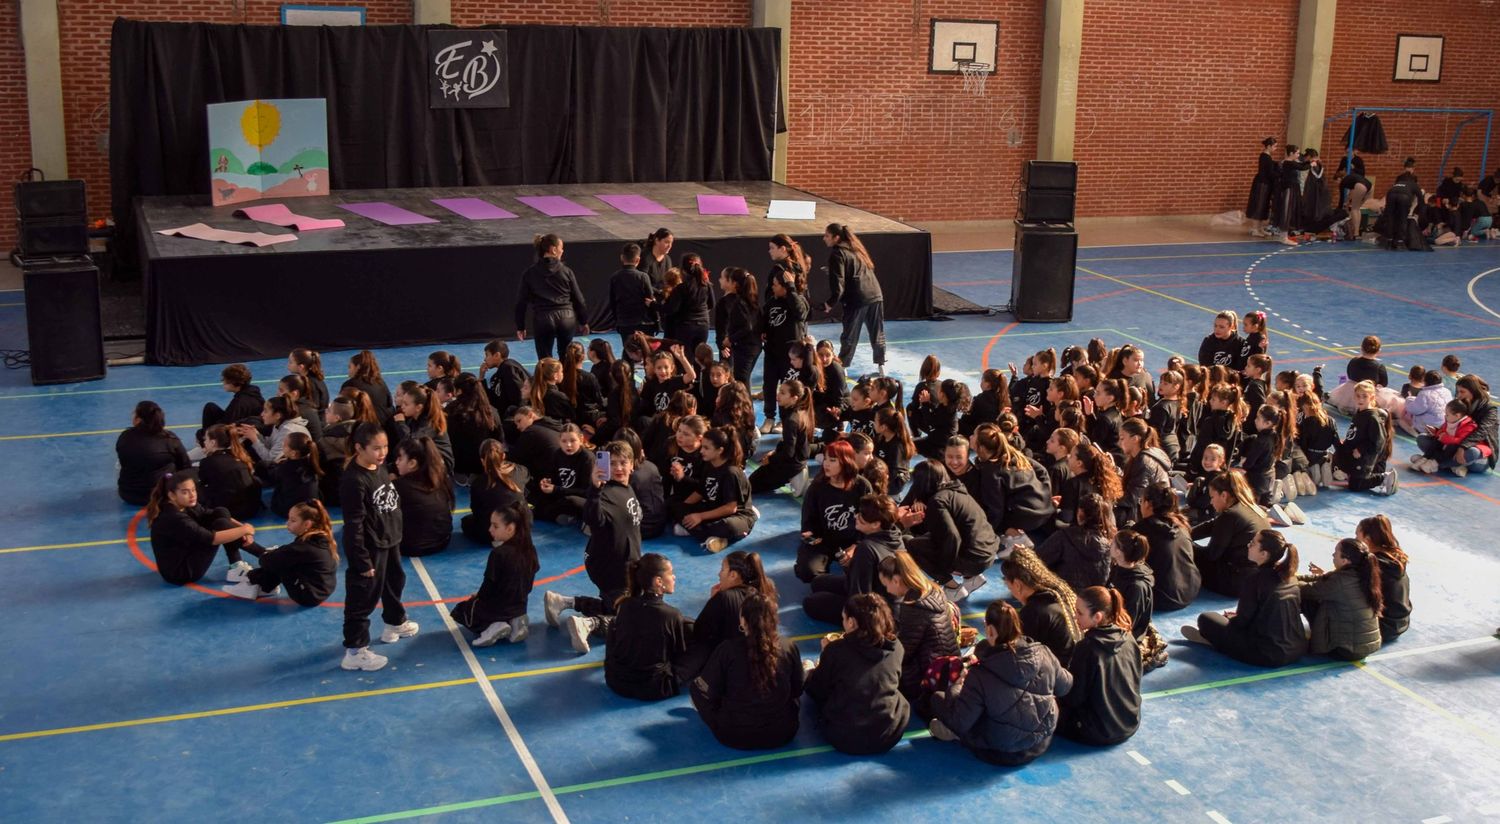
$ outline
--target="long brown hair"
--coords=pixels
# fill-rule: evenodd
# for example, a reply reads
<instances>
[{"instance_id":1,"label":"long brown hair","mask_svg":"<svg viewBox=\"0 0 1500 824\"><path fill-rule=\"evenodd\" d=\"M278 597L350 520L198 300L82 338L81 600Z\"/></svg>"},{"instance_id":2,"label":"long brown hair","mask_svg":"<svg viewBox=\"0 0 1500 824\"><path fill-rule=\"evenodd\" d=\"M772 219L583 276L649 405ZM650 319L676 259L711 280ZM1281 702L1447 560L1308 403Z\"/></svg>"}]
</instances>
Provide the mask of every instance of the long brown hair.
<instances>
[{"instance_id":1,"label":"long brown hair","mask_svg":"<svg viewBox=\"0 0 1500 824\"><path fill-rule=\"evenodd\" d=\"M975 431L974 436L977 449L980 453L979 459L983 461L993 461L1007 469L1021 470L1029 473L1032 469L1030 459L1009 439L1009 433L1001 425L993 423L983 423ZM1013 433L1016 427L1012 421L1010 428Z\"/></svg>"},{"instance_id":2,"label":"long brown hair","mask_svg":"<svg viewBox=\"0 0 1500 824\"><path fill-rule=\"evenodd\" d=\"M1073 453L1084 467L1083 474L1092 484L1096 493L1110 503L1118 502L1123 496L1123 486L1119 475L1107 461L1105 453L1092 444L1081 442L1074 447Z\"/></svg>"},{"instance_id":3,"label":"long brown hair","mask_svg":"<svg viewBox=\"0 0 1500 824\"><path fill-rule=\"evenodd\" d=\"M1361 540L1346 538L1339 541L1336 546L1336 551L1344 558L1359 580L1361 590L1374 613L1378 616L1383 613L1384 607L1381 586L1381 573L1377 558L1368 546Z\"/></svg>"},{"instance_id":4,"label":"long brown hair","mask_svg":"<svg viewBox=\"0 0 1500 824\"><path fill-rule=\"evenodd\" d=\"M760 553L739 550L726 554L724 562L729 570L737 574L746 587L752 588L775 603L779 600L779 594L774 582L765 572Z\"/></svg>"},{"instance_id":5,"label":"long brown hair","mask_svg":"<svg viewBox=\"0 0 1500 824\"><path fill-rule=\"evenodd\" d=\"M856 640L871 646L879 646L896 638L896 624L891 610L884 597L870 593L862 593L851 596L846 602L843 609L844 615L854 620L857 629L845 634L844 638Z\"/></svg>"},{"instance_id":6,"label":"long brown hair","mask_svg":"<svg viewBox=\"0 0 1500 824\"><path fill-rule=\"evenodd\" d=\"M495 509L492 514L499 517L507 524L515 527L515 533L509 544L516 546L520 551L523 559L527 562L530 576L534 576L540 568L538 556L531 533L531 518L523 503L517 502Z\"/></svg>"},{"instance_id":7,"label":"long brown hair","mask_svg":"<svg viewBox=\"0 0 1500 824\"><path fill-rule=\"evenodd\" d=\"M873 272L874 264L865 246L847 224L831 223L825 227L825 231L835 238L837 246L848 249L853 252L857 259Z\"/></svg>"},{"instance_id":8,"label":"long brown hair","mask_svg":"<svg viewBox=\"0 0 1500 824\"><path fill-rule=\"evenodd\" d=\"M184 484L190 482L196 485L197 481L196 475L190 471L180 471L175 473L171 472L164 473L153 486L146 509L146 519L149 524L156 519L168 504L168 495Z\"/></svg>"},{"instance_id":9,"label":"long brown hair","mask_svg":"<svg viewBox=\"0 0 1500 824\"><path fill-rule=\"evenodd\" d=\"M752 684L758 693L766 694L773 688L782 662L781 638L779 632L777 606L775 600L757 592L746 599L741 608L741 616L745 630Z\"/></svg>"},{"instance_id":10,"label":"long brown hair","mask_svg":"<svg viewBox=\"0 0 1500 824\"><path fill-rule=\"evenodd\" d=\"M1116 589L1099 586L1092 586L1083 590L1078 597L1087 612L1094 615L1102 615L1105 625L1112 625L1128 632L1132 630L1132 620L1126 609L1122 594Z\"/></svg>"},{"instance_id":11,"label":"long brown hair","mask_svg":"<svg viewBox=\"0 0 1500 824\"><path fill-rule=\"evenodd\" d=\"M380 419L379 415L374 408L373 403L368 394L362 390L351 387L345 387L340 391L340 396L332 401L330 405L337 404L341 401L348 404L350 411L350 419L360 423L367 423L380 424Z\"/></svg>"},{"instance_id":12,"label":"long brown hair","mask_svg":"<svg viewBox=\"0 0 1500 824\"><path fill-rule=\"evenodd\" d=\"M520 492L521 488L512 477L514 466L508 462L503 443L496 439L488 438L481 443L479 452L483 474L492 486L502 486L514 492Z\"/></svg>"},{"instance_id":13,"label":"long brown hair","mask_svg":"<svg viewBox=\"0 0 1500 824\"><path fill-rule=\"evenodd\" d=\"M306 458L315 475L321 478L324 474L317 444L309 434L300 432L293 432L286 437L284 444L284 452L293 452L298 456Z\"/></svg>"},{"instance_id":14,"label":"long brown hair","mask_svg":"<svg viewBox=\"0 0 1500 824\"><path fill-rule=\"evenodd\" d=\"M1188 520L1180 510L1180 506L1176 493L1168 483L1160 482L1147 487L1143 495L1143 501L1151 506L1153 516L1170 522L1184 531L1190 531L1191 527Z\"/></svg>"},{"instance_id":15,"label":"long brown hair","mask_svg":"<svg viewBox=\"0 0 1500 824\"><path fill-rule=\"evenodd\" d=\"M405 438L397 448L399 454L417 463L418 467L415 474L422 485L432 491L445 493L450 510L454 502L454 492L448 477L444 461L434 441L426 435Z\"/></svg>"},{"instance_id":16,"label":"long brown hair","mask_svg":"<svg viewBox=\"0 0 1500 824\"><path fill-rule=\"evenodd\" d=\"M300 540L311 534L319 534L324 536L328 542L332 559L336 564L339 560L339 554L330 516L322 502L316 498L293 505L289 510L303 520L311 523L310 527L298 538Z\"/></svg>"},{"instance_id":17,"label":"long brown hair","mask_svg":"<svg viewBox=\"0 0 1500 824\"><path fill-rule=\"evenodd\" d=\"M381 370L377 358L371 350L365 349L351 357L349 362L353 373L350 378L368 384L378 384L381 380Z\"/></svg>"},{"instance_id":18,"label":"long brown hair","mask_svg":"<svg viewBox=\"0 0 1500 824\"><path fill-rule=\"evenodd\" d=\"M893 407L886 407L876 412L875 423L894 432L896 441L901 444L905 452L905 456L909 460L916 455L916 448L907 425L905 417L900 409Z\"/></svg>"},{"instance_id":19,"label":"long brown hair","mask_svg":"<svg viewBox=\"0 0 1500 824\"><path fill-rule=\"evenodd\" d=\"M637 401L637 394L634 378L634 366L628 358L623 357L613 362L609 368L609 373L620 399L619 419L621 424L628 424L632 419L632 414Z\"/></svg>"},{"instance_id":20,"label":"long brown hair","mask_svg":"<svg viewBox=\"0 0 1500 824\"><path fill-rule=\"evenodd\" d=\"M806 435L809 439L813 436L815 423L815 415L813 404L812 391L796 379L785 381L780 384L793 398L792 413L793 417L800 425Z\"/></svg>"},{"instance_id":21,"label":"long brown hair","mask_svg":"<svg viewBox=\"0 0 1500 824\"><path fill-rule=\"evenodd\" d=\"M299 348L291 351L290 360L303 368L306 372L307 377L319 380L324 380L325 376L319 352L305 348Z\"/></svg>"},{"instance_id":22,"label":"long brown hair","mask_svg":"<svg viewBox=\"0 0 1500 824\"><path fill-rule=\"evenodd\" d=\"M240 438L230 431L229 426L222 424L216 424L204 431L204 441L206 445L211 443L220 449L228 452L234 460L244 465L246 469L254 472L254 462L244 449Z\"/></svg>"},{"instance_id":23,"label":"long brown hair","mask_svg":"<svg viewBox=\"0 0 1500 824\"><path fill-rule=\"evenodd\" d=\"M1400 546L1395 536L1391 522L1387 516L1382 513L1362 519L1356 526L1356 534L1379 556L1390 559L1397 564L1401 572L1405 573L1409 560L1408 555Z\"/></svg>"},{"instance_id":24,"label":"long brown hair","mask_svg":"<svg viewBox=\"0 0 1500 824\"><path fill-rule=\"evenodd\" d=\"M585 358L585 349L582 343L574 341L567 346L561 356L562 376L560 389L576 407L578 403L578 388L580 376Z\"/></svg>"}]
</instances>

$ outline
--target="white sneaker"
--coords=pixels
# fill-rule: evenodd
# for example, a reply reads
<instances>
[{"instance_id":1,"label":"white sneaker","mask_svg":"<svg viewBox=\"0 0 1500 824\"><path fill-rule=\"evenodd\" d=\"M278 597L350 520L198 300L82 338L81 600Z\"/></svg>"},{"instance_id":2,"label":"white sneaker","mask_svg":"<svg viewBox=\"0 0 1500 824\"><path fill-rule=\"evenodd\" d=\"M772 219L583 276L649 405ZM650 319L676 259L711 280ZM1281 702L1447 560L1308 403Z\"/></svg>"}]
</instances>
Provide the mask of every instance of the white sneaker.
<instances>
[{"instance_id":1,"label":"white sneaker","mask_svg":"<svg viewBox=\"0 0 1500 824\"><path fill-rule=\"evenodd\" d=\"M509 636L512 630L509 623L502 621L496 621L485 628L470 644L475 647L485 647L493 645L498 641Z\"/></svg>"},{"instance_id":2,"label":"white sneaker","mask_svg":"<svg viewBox=\"0 0 1500 824\"><path fill-rule=\"evenodd\" d=\"M249 600L254 600L262 596L259 585L246 580L237 583L221 587L222 591L234 597Z\"/></svg>"},{"instance_id":3,"label":"white sneaker","mask_svg":"<svg viewBox=\"0 0 1500 824\"><path fill-rule=\"evenodd\" d=\"M1284 499L1288 502L1295 501L1298 496L1299 491L1295 480L1289 475L1279 481Z\"/></svg>"},{"instance_id":4,"label":"white sneaker","mask_svg":"<svg viewBox=\"0 0 1500 824\"><path fill-rule=\"evenodd\" d=\"M681 523L674 525L673 534L679 537L690 537L690 533Z\"/></svg>"},{"instance_id":5,"label":"white sneaker","mask_svg":"<svg viewBox=\"0 0 1500 824\"><path fill-rule=\"evenodd\" d=\"M566 627L569 634L572 647L577 653L584 654L590 652L590 645L588 637L595 625L595 619L576 615L568 617Z\"/></svg>"},{"instance_id":6,"label":"white sneaker","mask_svg":"<svg viewBox=\"0 0 1500 824\"><path fill-rule=\"evenodd\" d=\"M962 584L962 588L967 595L971 595L979 589L987 584L987 579L982 573L974 576L964 578Z\"/></svg>"},{"instance_id":7,"label":"white sneaker","mask_svg":"<svg viewBox=\"0 0 1500 824\"><path fill-rule=\"evenodd\" d=\"M573 598L569 596L564 596L552 591L546 591L544 595L544 617L548 626L559 627L562 612L574 606Z\"/></svg>"},{"instance_id":8,"label":"white sneaker","mask_svg":"<svg viewBox=\"0 0 1500 824\"><path fill-rule=\"evenodd\" d=\"M959 604L968 597L968 593L961 583L955 580L949 580L943 584L943 594L950 603Z\"/></svg>"},{"instance_id":9,"label":"white sneaker","mask_svg":"<svg viewBox=\"0 0 1500 824\"><path fill-rule=\"evenodd\" d=\"M1381 496L1388 496L1393 495L1399 490L1399 472L1394 468L1388 468L1383 474L1380 484L1370 491Z\"/></svg>"},{"instance_id":10,"label":"white sneaker","mask_svg":"<svg viewBox=\"0 0 1500 824\"><path fill-rule=\"evenodd\" d=\"M1407 463L1414 468L1419 468L1426 460L1426 456L1422 453L1414 453L1409 458Z\"/></svg>"},{"instance_id":11,"label":"white sneaker","mask_svg":"<svg viewBox=\"0 0 1500 824\"><path fill-rule=\"evenodd\" d=\"M1197 626L1189 625L1183 625L1180 630L1183 637L1190 642L1205 645L1211 645L1209 641L1204 637Z\"/></svg>"},{"instance_id":12,"label":"white sneaker","mask_svg":"<svg viewBox=\"0 0 1500 824\"><path fill-rule=\"evenodd\" d=\"M1462 478L1466 477L1469 471L1467 466L1462 464L1451 467L1451 472L1457 477Z\"/></svg>"},{"instance_id":13,"label":"white sneaker","mask_svg":"<svg viewBox=\"0 0 1500 824\"><path fill-rule=\"evenodd\" d=\"M249 563L242 560L228 566L225 580L229 583L237 584L245 581L248 574L253 568Z\"/></svg>"},{"instance_id":14,"label":"white sneaker","mask_svg":"<svg viewBox=\"0 0 1500 824\"><path fill-rule=\"evenodd\" d=\"M1319 489L1308 472L1299 472L1296 476L1300 494L1307 496L1316 496Z\"/></svg>"},{"instance_id":15,"label":"white sneaker","mask_svg":"<svg viewBox=\"0 0 1500 824\"><path fill-rule=\"evenodd\" d=\"M513 644L524 642L529 635L529 620L527 616L523 615L513 619L510 623L509 641Z\"/></svg>"},{"instance_id":16,"label":"white sneaker","mask_svg":"<svg viewBox=\"0 0 1500 824\"><path fill-rule=\"evenodd\" d=\"M364 647L357 649L347 649L340 665L342 669L351 671L355 670L376 671L386 666L390 662L388 658L370 651L368 647Z\"/></svg>"},{"instance_id":17,"label":"white sneaker","mask_svg":"<svg viewBox=\"0 0 1500 824\"><path fill-rule=\"evenodd\" d=\"M1289 526L1293 523L1291 518L1279 504L1273 505L1268 509L1268 516L1273 526Z\"/></svg>"},{"instance_id":18,"label":"white sneaker","mask_svg":"<svg viewBox=\"0 0 1500 824\"><path fill-rule=\"evenodd\" d=\"M762 517L762 513L756 506L752 504L749 508L751 511L752 515L758 522Z\"/></svg>"},{"instance_id":19,"label":"white sneaker","mask_svg":"<svg viewBox=\"0 0 1500 824\"><path fill-rule=\"evenodd\" d=\"M1295 503L1286 503L1284 507L1286 514L1290 517L1291 521L1294 525L1306 525L1309 520L1304 511Z\"/></svg>"},{"instance_id":20,"label":"white sneaker","mask_svg":"<svg viewBox=\"0 0 1500 824\"><path fill-rule=\"evenodd\" d=\"M773 429L774 423L773 419L767 418L762 424L759 429L759 433L763 435L771 434Z\"/></svg>"},{"instance_id":21,"label":"white sneaker","mask_svg":"<svg viewBox=\"0 0 1500 824\"><path fill-rule=\"evenodd\" d=\"M419 626L416 622L409 620L398 626L385 625L380 637L381 642L389 644L395 643L402 638L412 637L418 634Z\"/></svg>"},{"instance_id":22,"label":"white sneaker","mask_svg":"<svg viewBox=\"0 0 1500 824\"><path fill-rule=\"evenodd\" d=\"M771 434L781 434L783 430L782 424L778 423L774 423L771 429Z\"/></svg>"},{"instance_id":23,"label":"white sneaker","mask_svg":"<svg viewBox=\"0 0 1500 824\"><path fill-rule=\"evenodd\" d=\"M710 553L717 553L722 551L728 546L728 542L725 538L711 537L702 542L703 548Z\"/></svg>"},{"instance_id":24,"label":"white sneaker","mask_svg":"<svg viewBox=\"0 0 1500 824\"><path fill-rule=\"evenodd\" d=\"M933 719L929 725L929 732L934 739L951 742L959 740L959 736L950 729L938 719Z\"/></svg>"}]
</instances>

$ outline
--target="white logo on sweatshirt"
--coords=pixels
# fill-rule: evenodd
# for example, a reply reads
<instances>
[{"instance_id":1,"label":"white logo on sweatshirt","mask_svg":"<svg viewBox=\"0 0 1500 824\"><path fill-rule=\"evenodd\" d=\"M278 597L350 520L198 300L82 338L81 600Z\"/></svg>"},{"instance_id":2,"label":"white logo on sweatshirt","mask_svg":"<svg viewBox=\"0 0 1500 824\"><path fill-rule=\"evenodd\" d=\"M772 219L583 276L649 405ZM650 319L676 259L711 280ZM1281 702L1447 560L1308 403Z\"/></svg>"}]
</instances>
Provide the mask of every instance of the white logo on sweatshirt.
<instances>
[{"instance_id":1,"label":"white logo on sweatshirt","mask_svg":"<svg viewBox=\"0 0 1500 824\"><path fill-rule=\"evenodd\" d=\"M771 307L768 314L769 324L774 327L779 327L786 321L786 310L782 307Z\"/></svg>"},{"instance_id":2,"label":"white logo on sweatshirt","mask_svg":"<svg viewBox=\"0 0 1500 824\"><path fill-rule=\"evenodd\" d=\"M576 471L571 468L558 468L558 479L557 486L564 488L570 488L574 486L576 481Z\"/></svg>"},{"instance_id":3,"label":"white logo on sweatshirt","mask_svg":"<svg viewBox=\"0 0 1500 824\"><path fill-rule=\"evenodd\" d=\"M399 507L399 495L393 483L388 482L377 488L372 494L372 503L376 511L383 514L397 511Z\"/></svg>"},{"instance_id":4,"label":"white logo on sweatshirt","mask_svg":"<svg viewBox=\"0 0 1500 824\"><path fill-rule=\"evenodd\" d=\"M854 508L844 504L836 504L825 508L825 520L829 530L842 531L849 528Z\"/></svg>"},{"instance_id":5,"label":"white logo on sweatshirt","mask_svg":"<svg viewBox=\"0 0 1500 824\"><path fill-rule=\"evenodd\" d=\"M800 380L801 375L799 370L795 368L789 367L786 371L782 380L782 382L788 382L794 380Z\"/></svg>"},{"instance_id":6,"label":"white logo on sweatshirt","mask_svg":"<svg viewBox=\"0 0 1500 824\"><path fill-rule=\"evenodd\" d=\"M1033 389L1028 391L1026 397L1026 405L1035 406L1040 407L1042 400L1042 393L1038 390Z\"/></svg>"},{"instance_id":7,"label":"white logo on sweatshirt","mask_svg":"<svg viewBox=\"0 0 1500 824\"><path fill-rule=\"evenodd\" d=\"M719 478L711 476L705 480L705 499L716 502L719 496Z\"/></svg>"},{"instance_id":8,"label":"white logo on sweatshirt","mask_svg":"<svg viewBox=\"0 0 1500 824\"><path fill-rule=\"evenodd\" d=\"M1214 365L1229 365L1232 361L1232 357L1231 353L1222 351L1214 352L1213 359Z\"/></svg>"},{"instance_id":9,"label":"white logo on sweatshirt","mask_svg":"<svg viewBox=\"0 0 1500 824\"><path fill-rule=\"evenodd\" d=\"M642 510L638 500L634 497L630 497L626 503L626 507L627 511L630 515L633 525L639 526L642 521Z\"/></svg>"},{"instance_id":10,"label":"white logo on sweatshirt","mask_svg":"<svg viewBox=\"0 0 1500 824\"><path fill-rule=\"evenodd\" d=\"M656 411L660 412L665 410L668 407L669 397L666 393L658 393L655 397L655 403Z\"/></svg>"}]
</instances>

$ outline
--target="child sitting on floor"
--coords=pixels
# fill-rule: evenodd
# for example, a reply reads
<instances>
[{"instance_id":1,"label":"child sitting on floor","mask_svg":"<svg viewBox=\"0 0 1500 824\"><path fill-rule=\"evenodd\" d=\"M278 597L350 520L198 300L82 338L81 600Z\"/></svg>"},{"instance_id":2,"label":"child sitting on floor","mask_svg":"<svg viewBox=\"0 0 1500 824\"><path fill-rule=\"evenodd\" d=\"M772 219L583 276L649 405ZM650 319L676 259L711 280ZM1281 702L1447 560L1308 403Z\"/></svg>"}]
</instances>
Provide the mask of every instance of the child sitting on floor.
<instances>
[{"instance_id":1,"label":"child sitting on floor","mask_svg":"<svg viewBox=\"0 0 1500 824\"><path fill-rule=\"evenodd\" d=\"M1428 427L1428 431L1438 437L1438 447L1413 456L1410 462L1413 469L1433 475L1443 468L1447 468L1460 478L1468 474L1468 466L1456 457L1460 444L1477 428L1477 424L1468 414L1468 405L1461 400L1452 400L1445 406L1445 423L1440 427ZM1488 458L1490 454L1490 446L1481 440L1476 445L1483 457Z\"/></svg>"}]
</instances>

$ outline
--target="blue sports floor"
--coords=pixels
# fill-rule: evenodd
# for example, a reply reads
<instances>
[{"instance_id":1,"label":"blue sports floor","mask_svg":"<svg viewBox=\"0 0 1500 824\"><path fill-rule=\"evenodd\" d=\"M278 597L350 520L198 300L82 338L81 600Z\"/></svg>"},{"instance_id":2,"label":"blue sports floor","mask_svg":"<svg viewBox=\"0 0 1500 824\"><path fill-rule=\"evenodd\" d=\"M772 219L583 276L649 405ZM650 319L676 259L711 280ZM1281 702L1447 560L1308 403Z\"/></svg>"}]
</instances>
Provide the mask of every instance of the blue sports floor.
<instances>
[{"instance_id":1,"label":"blue sports floor","mask_svg":"<svg viewBox=\"0 0 1500 824\"><path fill-rule=\"evenodd\" d=\"M216 368L117 368L101 383L33 389L22 371L0 372L0 441L6 510L0 548L0 821L375 821L423 818L445 821L843 820L1214 821L1477 821L1500 816L1500 589L1500 478L1405 475L1395 498L1331 491L1300 501L1313 523L1290 530L1305 559L1328 565L1332 544L1366 514L1389 513L1411 558L1413 629L1359 666L1315 658L1275 672L1247 668L1179 639L1195 610L1155 617L1172 644L1170 664L1145 676L1144 726L1125 746L1092 750L1059 740L1045 757L1017 772L991 767L916 728L883 758L848 758L824 746L807 706L799 739L786 750L752 755L719 747L683 697L647 706L616 697L602 683L600 648L582 658L541 621L541 590L589 593L577 532L543 524L538 534L544 577L531 602L535 629L528 642L474 651L444 627L442 602L464 597L478 585L487 553L456 535L453 549L408 566L411 615L423 625L419 637L384 649L392 665L374 674L339 670L341 610L257 604L217 597L224 562L211 570L206 591L168 587L141 562L136 513L114 495L114 437L143 397L161 402L171 423L188 432L203 401L222 399ZM1500 382L1500 314L1500 247L1494 244L1413 254L1350 244L1301 247L1233 243L1081 249L1073 323L1015 326L1003 316L889 324L893 371L909 381L929 352L974 385L981 369L1093 337L1145 345L1153 372L1175 351L1193 356L1217 309L1270 309L1277 369L1326 363L1335 378L1362 334L1379 333L1392 363L1435 365L1444 353L1458 352L1467 370ZM783 626L813 656L822 631L798 607L804 589L791 574L799 505L783 494L756 500L765 516L745 545L763 553L783 593ZM984 305L1009 295L1008 252L937 254L938 283ZM678 568L677 606L696 615L720 564L684 538L652 541ZM21 294L0 294L0 347L25 347ZM430 347L380 352L387 375L419 375ZM1005 588L993 582L965 605L971 619ZM259 384L273 386L284 362L251 363ZM478 362L479 345L456 346L466 365ZM281 537L267 516L262 532L269 544ZM1223 610L1229 602L1208 596L1197 606ZM348 353L325 353L325 363L342 365Z\"/></svg>"}]
</instances>

